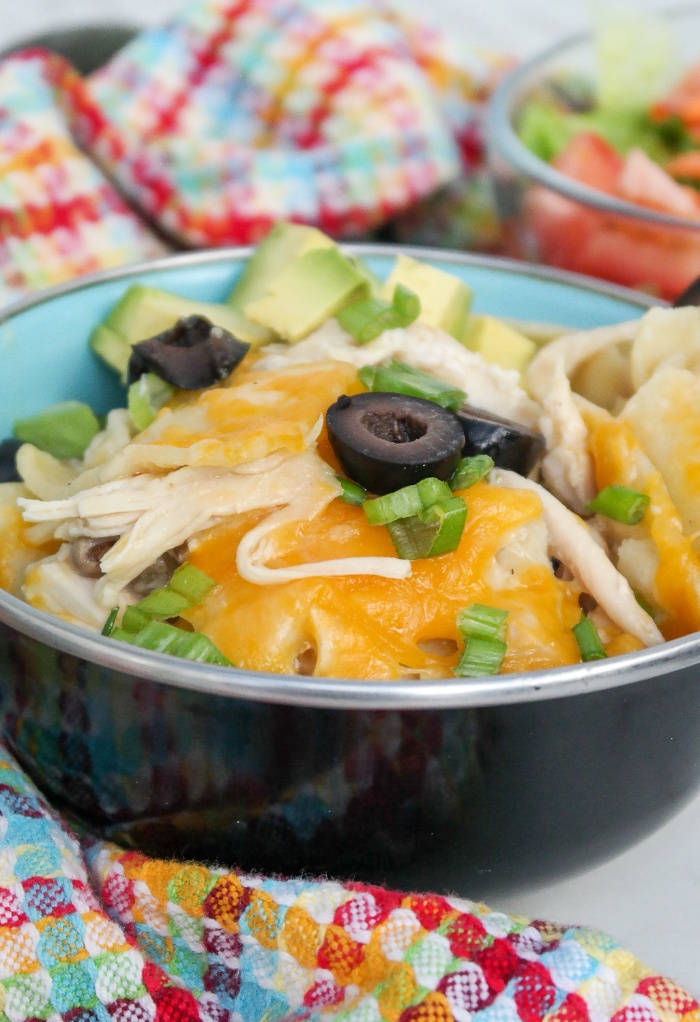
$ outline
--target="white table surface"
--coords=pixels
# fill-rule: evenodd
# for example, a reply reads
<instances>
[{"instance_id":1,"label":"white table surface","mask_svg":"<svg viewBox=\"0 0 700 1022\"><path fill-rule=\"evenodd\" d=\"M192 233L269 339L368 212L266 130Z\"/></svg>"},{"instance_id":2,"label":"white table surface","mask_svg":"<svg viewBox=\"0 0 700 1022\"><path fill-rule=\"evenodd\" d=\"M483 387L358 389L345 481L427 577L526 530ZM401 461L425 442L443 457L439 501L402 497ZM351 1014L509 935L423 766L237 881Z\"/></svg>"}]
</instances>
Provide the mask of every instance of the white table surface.
<instances>
[{"instance_id":1,"label":"white table surface","mask_svg":"<svg viewBox=\"0 0 700 1022\"><path fill-rule=\"evenodd\" d=\"M583 923L608 932L649 965L674 979L700 999L700 796L655 834L612 861L569 880L501 898L495 908L567 923ZM592 0L452 0L394 0L400 9L432 16L436 22L481 45L527 56L563 36L585 27ZM139 25L158 23L178 8L180 0L75 0L0 0L0 48L35 32L88 22L127 22ZM628 0L634 8L658 9L668 5L658 0ZM462 894L479 899L481 892L461 890Z\"/></svg>"}]
</instances>

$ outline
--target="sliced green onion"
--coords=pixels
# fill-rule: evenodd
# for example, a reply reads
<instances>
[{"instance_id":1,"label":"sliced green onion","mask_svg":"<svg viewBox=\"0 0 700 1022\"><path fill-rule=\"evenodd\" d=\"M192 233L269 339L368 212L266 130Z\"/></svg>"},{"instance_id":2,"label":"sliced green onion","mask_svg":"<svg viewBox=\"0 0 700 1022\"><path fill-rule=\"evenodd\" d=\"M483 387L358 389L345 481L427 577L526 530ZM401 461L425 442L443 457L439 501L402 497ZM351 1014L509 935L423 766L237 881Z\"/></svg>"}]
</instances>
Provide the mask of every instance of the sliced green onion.
<instances>
[{"instance_id":1,"label":"sliced green onion","mask_svg":"<svg viewBox=\"0 0 700 1022\"><path fill-rule=\"evenodd\" d=\"M157 411L167 403L174 393L174 388L155 373L147 372L128 387L127 400L128 410L134 424L139 431L143 430L154 421Z\"/></svg>"},{"instance_id":2,"label":"sliced green onion","mask_svg":"<svg viewBox=\"0 0 700 1022\"><path fill-rule=\"evenodd\" d=\"M167 586L154 590L135 605L138 610L150 618L157 618L164 619L177 617L184 611L193 606L195 602L185 595L177 592Z\"/></svg>"},{"instance_id":3,"label":"sliced green onion","mask_svg":"<svg viewBox=\"0 0 700 1022\"><path fill-rule=\"evenodd\" d=\"M423 508L427 509L439 501L452 499L453 495L448 483L435 477L426 477L415 484L422 502Z\"/></svg>"},{"instance_id":4,"label":"sliced green onion","mask_svg":"<svg viewBox=\"0 0 700 1022\"><path fill-rule=\"evenodd\" d=\"M378 296L365 298L341 309L337 314L338 323L361 344L367 343L377 337L385 330L408 326L418 318L421 308L419 297L403 285L397 284L391 302Z\"/></svg>"},{"instance_id":5,"label":"sliced green onion","mask_svg":"<svg viewBox=\"0 0 700 1022\"><path fill-rule=\"evenodd\" d=\"M419 491L415 483L387 494L365 500L362 505L368 520L372 525L385 525L396 520L409 517L424 509L424 505Z\"/></svg>"},{"instance_id":6,"label":"sliced green onion","mask_svg":"<svg viewBox=\"0 0 700 1022\"><path fill-rule=\"evenodd\" d=\"M348 503L358 506L362 506L363 502L367 499L367 490L354 481L337 476L337 478L341 485L343 493L339 497Z\"/></svg>"},{"instance_id":7,"label":"sliced green onion","mask_svg":"<svg viewBox=\"0 0 700 1022\"><path fill-rule=\"evenodd\" d=\"M128 606L123 613L120 627L114 627L119 608L114 608L110 614L103 633L115 639L150 650L162 652L192 660L226 666L234 666L203 633L187 631L168 623L162 619L177 617L185 610L197 605L215 588L217 583L195 566L184 563L176 569L169 583L165 586L154 590L136 604Z\"/></svg>"},{"instance_id":8,"label":"sliced green onion","mask_svg":"<svg viewBox=\"0 0 700 1022\"><path fill-rule=\"evenodd\" d=\"M103 636L109 637L112 633L115 627L119 610L118 606L112 608L106 620L101 632Z\"/></svg>"},{"instance_id":9,"label":"sliced green onion","mask_svg":"<svg viewBox=\"0 0 700 1022\"><path fill-rule=\"evenodd\" d=\"M358 371L358 377L369 390L376 392L393 392L430 400L443 407L454 411L466 402L467 396L465 392L446 383L405 363L392 359L387 365L365 366Z\"/></svg>"},{"instance_id":10,"label":"sliced green onion","mask_svg":"<svg viewBox=\"0 0 700 1022\"><path fill-rule=\"evenodd\" d=\"M126 608L122 616L121 629L132 634L136 633L153 619L151 616L139 609L139 605L132 605Z\"/></svg>"},{"instance_id":11,"label":"sliced green onion","mask_svg":"<svg viewBox=\"0 0 700 1022\"><path fill-rule=\"evenodd\" d=\"M188 562L178 566L174 572L167 586L171 590L188 598L191 606L201 603L216 587L217 583L208 575ZM143 601L139 605L143 607Z\"/></svg>"},{"instance_id":12,"label":"sliced green onion","mask_svg":"<svg viewBox=\"0 0 700 1022\"><path fill-rule=\"evenodd\" d=\"M573 628L573 633L579 648L581 658L584 662L606 658L607 656L597 630L594 622L583 613L580 620Z\"/></svg>"},{"instance_id":13,"label":"sliced green onion","mask_svg":"<svg viewBox=\"0 0 700 1022\"><path fill-rule=\"evenodd\" d=\"M419 514L391 522L386 525L398 557L407 560L426 558L435 540L440 527L439 521L425 521Z\"/></svg>"},{"instance_id":14,"label":"sliced green onion","mask_svg":"<svg viewBox=\"0 0 700 1022\"><path fill-rule=\"evenodd\" d=\"M492 638L483 638L474 636L467 639L464 651L457 665L454 669L454 674L459 677L477 677L485 675L494 675L499 673L507 648L506 642Z\"/></svg>"},{"instance_id":15,"label":"sliced green onion","mask_svg":"<svg viewBox=\"0 0 700 1022\"><path fill-rule=\"evenodd\" d=\"M611 485L600 491L594 500L587 504L586 508L594 513L598 513L628 525L638 524L643 518L650 503L650 496L624 486L616 485Z\"/></svg>"},{"instance_id":16,"label":"sliced green onion","mask_svg":"<svg viewBox=\"0 0 700 1022\"><path fill-rule=\"evenodd\" d=\"M122 615L121 630L131 634L137 633L154 619L162 619L176 618L186 610L202 602L216 586L216 582L192 564L183 564L178 567L167 585L154 590L137 603L127 607Z\"/></svg>"},{"instance_id":17,"label":"sliced green onion","mask_svg":"<svg viewBox=\"0 0 700 1022\"><path fill-rule=\"evenodd\" d=\"M384 525L402 518L407 518L429 508L438 502L452 498L452 491L447 483L435 477L426 477L418 482L381 496L364 500L362 505L369 522L374 525Z\"/></svg>"},{"instance_id":18,"label":"sliced green onion","mask_svg":"<svg viewBox=\"0 0 700 1022\"><path fill-rule=\"evenodd\" d=\"M508 647L505 640L508 611L488 605L473 603L466 607L458 614L457 625L460 632L465 641L465 648L458 664L454 671L455 675L462 677L473 677L498 674Z\"/></svg>"},{"instance_id":19,"label":"sliced green onion","mask_svg":"<svg viewBox=\"0 0 700 1022\"><path fill-rule=\"evenodd\" d=\"M449 481L449 485L452 490L469 488L482 479L487 478L494 466L494 460L488 455L480 454L461 459Z\"/></svg>"},{"instance_id":20,"label":"sliced green onion","mask_svg":"<svg viewBox=\"0 0 700 1022\"><path fill-rule=\"evenodd\" d=\"M421 304L419 296L412 290L401 283L397 283L394 289L392 301L393 305L397 312L404 320L402 325L406 326L413 322L420 316L421 308Z\"/></svg>"},{"instance_id":21,"label":"sliced green onion","mask_svg":"<svg viewBox=\"0 0 700 1022\"><path fill-rule=\"evenodd\" d=\"M469 638L485 638L505 640L506 626L508 611L504 609L482 604L474 603L459 612L457 619L457 626L462 636L465 640Z\"/></svg>"},{"instance_id":22,"label":"sliced green onion","mask_svg":"<svg viewBox=\"0 0 700 1022\"><path fill-rule=\"evenodd\" d=\"M165 653L194 661L225 666L234 666L203 633L186 631L161 621L150 621L137 632L132 633L122 629L115 629L112 634L114 638L148 650Z\"/></svg>"},{"instance_id":23,"label":"sliced green onion","mask_svg":"<svg viewBox=\"0 0 700 1022\"><path fill-rule=\"evenodd\" d=\"M82 458L89 444L101 429L99 421L88 405L77 401L66 401L48 407L41 412L28 418L14 421L13 434L15 438L25 443L29 443L59 459Z\"/></svg>"},{"instance_id":24,"label":"sliced green onion","mask_svg":"<svg viewBox=\"0 0 700 1022\"><path fill-rule=\"evenodd\" d=\"M461 497L452 497L435 503L418 514L386 524L398 556L403 559L412 560L440 555L456 549L462 536L467 515L467 505Z\"/></svg>"},{"instance_id":25,"label":"sliced green onion","mask_svg":"<svg viewBox=\"0 0 700 1022\"><path fill-rule=\"evenodd\" d=\"M466 502L460 497L454 496L437 502L424 512L422 517L429 521L436 521L439 527L432 544L426 556L431 557L436 556L456 550L463 534L468 511Z\"/></svg>"}]
</instances>

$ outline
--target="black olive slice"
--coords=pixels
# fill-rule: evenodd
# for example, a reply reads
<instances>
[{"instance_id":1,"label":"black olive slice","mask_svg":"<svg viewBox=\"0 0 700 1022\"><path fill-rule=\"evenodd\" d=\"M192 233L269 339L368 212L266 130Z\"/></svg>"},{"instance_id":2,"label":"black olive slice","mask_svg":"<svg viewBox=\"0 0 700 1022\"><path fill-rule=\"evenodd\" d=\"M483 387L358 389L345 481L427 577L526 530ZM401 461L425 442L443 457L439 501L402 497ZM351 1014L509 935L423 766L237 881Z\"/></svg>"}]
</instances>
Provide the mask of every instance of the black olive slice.
<instances>
[{"instance_id":1,"label":"black olive slice","mask_svg":"<svg viewBox=\"0 0 700 1022\"><path fill-rule=\"evenodd\" d=\"M430 476L447 480L458 464L464 442L462 428L455 414L428 400L391 392L369 392L350 397L343 395L327 410L326 419L330 442L344 470L348 476L374 494L385 494Z\"/></svg>"},{"instance_id":2,"label":"black olive slice","mask_svg":"<svg viewBox=\"0 0 700 1022\"><path fill-rule=\"evenodd\" d=\"M238 339L223 328L212 324L205 316L193 315L178 319L173 327L151 338L144 340L133 345L128 365L128 382L132 383L146 372L153 372L172 385L181 389L192 390L210 386L228 376L243 358L249 349L250 345Z\"/></svg>"},{"instance_id":3,"label":"black olive slice","mask_svg":"<svg viewBox=\"0 0 700 1022\"><path fill-rule=\"evenodd\" d=\"M16 455L18 450L22 445L22 441L10 438L0 441L0 483L7 482L21 482L21 477L18 472L16 462Z\"/></svg>"},{"instance_id":4,"label":"black olive slice","mask_svg":"<svg viewBox=\"0 0 700 1022\"><path fill-rule=\"evenodd\" d=\"M463 428L465 438L464 457L483 453L492 457L496 466L512 470L525 476L531 472L545 447L544 437L538 432L521 424L486 411L464 405L456 414Z\"/></svg>"}]
</instances>

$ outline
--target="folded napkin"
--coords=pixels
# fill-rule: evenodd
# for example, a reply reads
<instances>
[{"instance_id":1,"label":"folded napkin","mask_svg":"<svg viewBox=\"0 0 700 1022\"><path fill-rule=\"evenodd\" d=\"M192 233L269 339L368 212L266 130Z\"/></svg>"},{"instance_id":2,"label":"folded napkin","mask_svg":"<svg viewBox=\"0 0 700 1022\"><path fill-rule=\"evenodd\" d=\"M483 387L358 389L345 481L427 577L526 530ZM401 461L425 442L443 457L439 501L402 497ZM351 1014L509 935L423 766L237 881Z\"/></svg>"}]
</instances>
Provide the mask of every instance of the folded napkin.
<instances>
[{"instance_id":1,"label":"folded napkin","mask_svg":"<svg viewBox=\"0 0 700 1022\"><path fill-rule=\"evenodd\" d=\"M96 73L84 79L61 56L30 48L0 63L0 302L82 273L157 255L172 247L198 247L254 243L279 219L304 221L340 238L362 237L443 186L473 177L482 152L478 117L491 84L507 61L459 47L434 30L402 21L380 2L361 0L193 0L165 26L145 31ZM475 211L477 230L484 221L482 183ZM461 218L469 237L469 213Z\"/></svg>"},{"instance_id":2,"label":"folded napkin","mask_svg":"<svg viewBox=\"0 0 700 1022\"><path fill-rule=\"evenodd\" d=\"M32 49L0 62L0 302L80 274L188 247L254 242L279 217L313 223L337 237L358 237L391 221L402 239L490 247L498 236L481 156L480 109L492 82L508 61L479 56L432 30L403 21L374 0L195 0L166 26L146 32L88 80L57 55ZM699 1002L598 931L511 916L450 896L398 892L349 882L252 876L203 864L161 861L91 838L78 839L46 804L10 757L0 747L0 1012L10 1022L45 1019L58 1022L252 1022L330 1018L350 1022L700 1022Z\"/></svg>"},{"instance_id":3,"label":"folded napkin","mask_svg":"<svg viewBox=\"0 0 700 1022\"><path fill-rule=\"evenodd\" d=\"M688 992L645 966L606 935L593 930L510 916L455 897L401 892L349 882L252 876L202 864L155 860L95 839L78 839L49 808L9 756L0 749L0 1012L10 1022L110 1022L264 1022L331 1019L335 1022L667 1022L699 1022L700 1005Z\"/></svg>"}]
</instances>

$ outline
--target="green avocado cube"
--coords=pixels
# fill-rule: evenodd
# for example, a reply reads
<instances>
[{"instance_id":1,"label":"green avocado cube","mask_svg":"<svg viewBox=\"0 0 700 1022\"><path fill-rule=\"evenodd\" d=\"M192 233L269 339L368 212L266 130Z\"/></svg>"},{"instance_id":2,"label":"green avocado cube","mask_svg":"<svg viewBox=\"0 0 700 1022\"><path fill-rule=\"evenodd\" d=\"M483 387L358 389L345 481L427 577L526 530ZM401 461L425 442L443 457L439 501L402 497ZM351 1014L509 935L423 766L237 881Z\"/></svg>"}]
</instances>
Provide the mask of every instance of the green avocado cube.
<instances>
[{"instance_id":1,"label":"green avocado cube","mask_svg":"<svg viewBox=\"0 0 700 1022\"><path fill-rule=\"evenodd\" d=\"M336 247L336 243L321 231L311 226L288 222L277 222L255 248L227 299L227 303L241 315L245 315L245 307L250 303L256 301L264 296L270 283L285 267L307 251ZM273 331L267 331L267 340L275 340ZM257 328L264 331L262 327Z\"/></svg>"},{"instance_id":2,"label":"green avocado cube","mask_svg":"<svg viewBox=\"0 0 700 1022\"><path fill-rule=\"evenodd\" d=\"M398 256L394 266L381 291L381 296L388 300L392 298L396 285L401 284L417 295L421 305L419 321L441 329L460 340L465 328L472 300L472 292L466 283L454 275L425 263L402 254Z\"/></svg>"},{"instance_id":3,"label":"green avocado cube","mask_svg":"<svg viewBox=\"0 0 700 1022\"><path fill-rule=\"evenodd\" d=\"M467 327L462 339L466 347L482 356L485 361L498 365L506 369L514 369L522 373L536 353L538 347L534 340L525 336L506 323L492 316L486 315L471 315L468 320Z\"/></svg>"},{"instance_id":4,"label":"green avocado cube","mask_svg":"<svg viewBox=\"0 0 700 1022\"><path fill-rule=\"evenodd\" d=\"M331 248L311 249L297 257L269 281L263 295L245 306L245 315L290 343L295 343L307 336L351 301L366 297L371 289L368 279L336 245Z\"/></svg>"},{"instance_id":5,"label":"green avocado cube","mask_svg":"<svg viewBox=\"0 0 700 1022\"><path fill-rule=\"evenodd\" d=\"M58 459L82 458L89 444L101 429L98 419L88 405L77 401L67 401L50 406L33 416L15 421L13 425L13 434L16 439L34 446Z\"/></svg>"}]
</instances>

